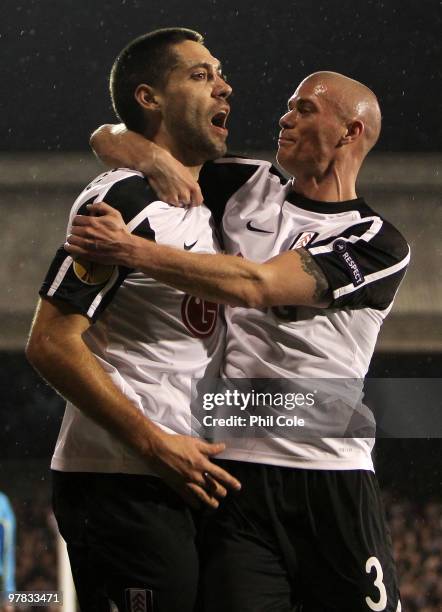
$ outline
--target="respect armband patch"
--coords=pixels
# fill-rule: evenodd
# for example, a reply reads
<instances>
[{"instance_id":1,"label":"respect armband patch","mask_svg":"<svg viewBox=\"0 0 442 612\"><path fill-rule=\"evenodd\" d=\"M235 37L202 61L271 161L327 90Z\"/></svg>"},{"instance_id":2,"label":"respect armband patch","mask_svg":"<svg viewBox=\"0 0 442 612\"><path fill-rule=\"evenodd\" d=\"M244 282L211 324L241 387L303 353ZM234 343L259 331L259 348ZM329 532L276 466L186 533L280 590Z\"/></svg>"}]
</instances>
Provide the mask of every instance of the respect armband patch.
<instances>
[{"instance_id":1,"label":"respect armband patch","mask_svg":"<svg viewBox=\"0 0 442 612\"><path fill-rule=\"evenodd\" d=\"M333 249L341 259L345 265L354 286L356 287L364 282L364 276L359 267L350 249L348 242L343 239L337 239L333 244Z\"/></svg>"}]
</instances>

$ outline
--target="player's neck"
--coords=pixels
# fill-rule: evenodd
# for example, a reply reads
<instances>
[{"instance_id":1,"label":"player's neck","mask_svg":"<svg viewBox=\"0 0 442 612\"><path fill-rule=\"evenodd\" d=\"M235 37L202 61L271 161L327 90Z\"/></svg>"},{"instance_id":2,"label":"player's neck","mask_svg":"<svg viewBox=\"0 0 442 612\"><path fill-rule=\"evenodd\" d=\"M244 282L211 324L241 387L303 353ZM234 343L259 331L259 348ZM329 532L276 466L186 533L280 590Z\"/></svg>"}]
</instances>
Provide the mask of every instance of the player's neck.
<instances>
[{"instance_id":1,"label":"player's neck","mask_svg":"<svg viewBox=\"0 0 442 612\"><path fill-rule=\"evenodd\" d=\"M294 191L310 199L318 201L331 202L347 201L357 198L355 183L357 174L353 169L340 167L336 165L330 165L322 175L302 174L297 174L296 178L292 179Z\"/></svg>"},{"instance_id":2,"label":"player's neck","mask_svg":"<svg viewBox=\"0 0 442 612\"><path fill-rule=\"evenodd\" d=\"M189 171L192 175L195 180L198 180L200 171L202 167L202 164L196 164L186 156L174 142L170 139L164 136L160 133L152 137L152 141L159 146L167 151L176 159L184 165Z\"/></svg>"}]
</instances>

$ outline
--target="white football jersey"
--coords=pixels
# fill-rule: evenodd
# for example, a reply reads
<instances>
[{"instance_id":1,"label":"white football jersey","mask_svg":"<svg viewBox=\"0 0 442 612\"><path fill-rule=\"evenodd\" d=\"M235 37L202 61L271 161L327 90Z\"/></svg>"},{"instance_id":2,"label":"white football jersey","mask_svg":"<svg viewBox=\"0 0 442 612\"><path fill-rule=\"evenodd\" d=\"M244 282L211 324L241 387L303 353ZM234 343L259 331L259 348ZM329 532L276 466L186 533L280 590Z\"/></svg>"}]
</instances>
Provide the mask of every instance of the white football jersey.
<instances>
[{"instance_id":1,"label":"white football jersey","mask_svg":"<svg viewBox=\"0 0 442 612\"><path fill-rule=\"evenodd\" d=\"M117 387L150 419L170 433L190 434L193 430L191 410L191 377L217 376L224 349L224 323L218 315L218 306L169 287L139 272L125 268L76 261L60 247L53 261L39 294L67 302L94 322L83 337L97 359ZM209 211L205 206L190 209L176 208L160 201L141 173L125 169L117 169L100 175L79 196L72 209L67 232L76 213L87 214L86 204L98 201L105 201L119 210L132 232L159 243L202 253L214 253L219 251ZM68 403L50 467L63 471L114 472L139 474L155 472L151 467L73 405Z\"/></svg>"},{"instance_id":2,"label":"white football jersey","mask_svg":"<svg viewBox=\"0 0 442 612\"><path fill-rule=\"evenodd\" d=\"M332 304L326 309L291 306L264 309L236 307L226 307L227 343L223 374L226 378L270 379L363 379L367 372L380 327L390 309L409 260L409 248L405 240L396 229L367 206L362 198L344 202L315 202L295 193L291 182L284 184L279 174L268 162L238 158L223 158L205 167L201 178L207 202L218 222L222 222L224 245L227 252L258 262L263 262L285 251L302 247L307 250L325 274L332 292ZM230 439L223 458L294 467L318 469L373 469L371 454L373 438L317 438L308 440L279 438Z\"/></svg>"}]
</instances>

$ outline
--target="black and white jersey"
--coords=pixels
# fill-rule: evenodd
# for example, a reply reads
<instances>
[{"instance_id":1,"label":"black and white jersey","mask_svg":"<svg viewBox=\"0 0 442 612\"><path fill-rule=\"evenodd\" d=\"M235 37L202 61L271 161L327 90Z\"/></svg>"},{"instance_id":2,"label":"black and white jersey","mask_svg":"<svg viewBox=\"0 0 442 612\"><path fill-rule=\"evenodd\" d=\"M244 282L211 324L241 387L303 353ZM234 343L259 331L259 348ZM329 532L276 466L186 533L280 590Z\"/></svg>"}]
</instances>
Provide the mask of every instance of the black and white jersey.
<instances>
[{"instance_id":1,"label":"black and white jersey","mask_svg":"<svg viewBox=\"0 0 442 612\"><path fill-rule=\"evenodd\" d=\"M332 302L327 309L292 306L258 309L235 307L226 308L227 346L223 373L228 378L322 379L327 378L363 379L367 371L381 324L388 313L409 261L409 248L404 238L393 226L368 207L362 198L344 202L332 203L312 201L295 193L291 182L284 184L276 170L267 162L238 158L223 158L206 167L202 176L206 199L215 217L222 222L224 245L227 252L258 262L263 262L285 251L300 248L306 248L327 277L332 294ZM316 469L372 469L371 451L373 443L371 439L320 438L308 442L266 438L253 440L231 439L223 458Z\"/></svg>"},{"instance_id":2,"label":"black and white jersey","mask_svg":"<svg viewBox=\"0 0 442 612\"><path fill-rule=\"evenodd\" d=\"M171 433L190 434L193 428L190 406L192 377L217 376L224 349L224 324L218 316L218 306L187 295L134 270L73 260L61 247L54 258L39 295L65 301L94 322L84 335L85 341L113 382L147 417ZM159 200L142 174L126 169L117 169L103 174L93 181L80 195L73 206L67 232L76 213L87 214L86 204L103 200L120 211L131 232L160 243L201 253L214 253L219 251L212 225L210 212L205 206L189 209L175 208ZM153 473L149 467L105 430L88 418L74 406L68 403L52 462L52 469L67 471L119 472L126 473Z\"/></svg>"}]
</instances>

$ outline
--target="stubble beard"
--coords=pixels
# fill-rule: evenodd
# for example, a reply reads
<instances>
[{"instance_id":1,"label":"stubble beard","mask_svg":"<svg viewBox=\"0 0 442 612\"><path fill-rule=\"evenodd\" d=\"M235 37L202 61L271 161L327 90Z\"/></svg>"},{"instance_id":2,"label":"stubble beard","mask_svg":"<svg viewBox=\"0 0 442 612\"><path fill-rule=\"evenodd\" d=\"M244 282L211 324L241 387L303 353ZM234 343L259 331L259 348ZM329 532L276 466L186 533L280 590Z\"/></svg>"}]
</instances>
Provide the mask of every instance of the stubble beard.
<instances>
[{"instance_id":1,"label":"stubble beard","mask_svg":"<svg viewBox=\"0 0 442 612\"><path fill-rule=\"evenodd\" d=\"M209 134L208 131L197 127L196 123L184 123L180 117L175 117L171 123L171 131L174 135L180 157L184 164L191 166L202 164L207 161L216 159L223 156L227 149L225 141L220 138L216 139Z\"/></svg>"}]
</instances>

